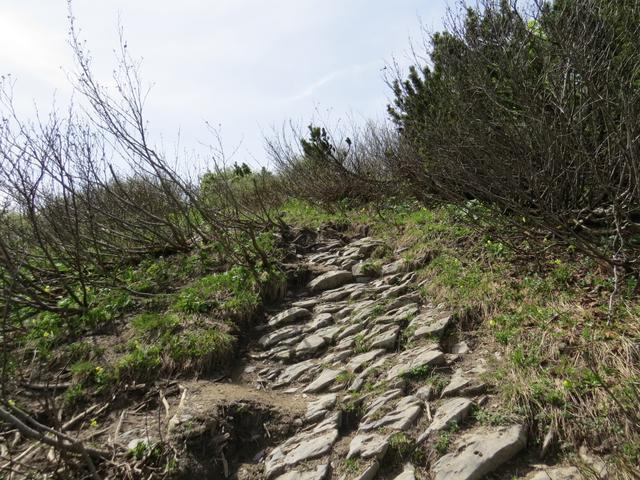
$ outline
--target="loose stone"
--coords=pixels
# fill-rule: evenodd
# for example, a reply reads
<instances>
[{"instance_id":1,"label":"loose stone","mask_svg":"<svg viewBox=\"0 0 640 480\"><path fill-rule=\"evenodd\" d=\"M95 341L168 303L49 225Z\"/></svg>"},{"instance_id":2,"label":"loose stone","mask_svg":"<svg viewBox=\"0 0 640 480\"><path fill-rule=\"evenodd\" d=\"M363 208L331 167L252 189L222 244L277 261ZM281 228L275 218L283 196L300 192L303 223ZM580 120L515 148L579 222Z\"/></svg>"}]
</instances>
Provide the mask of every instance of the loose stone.
<instances>
[{"instance_id":1,"label":"loose stone","mask_svg":"<svg viewBox=\"0 0 640 480\"><path fill-rule=\"evenodd\" d=\"M313 280L309 283L309 289L313 292L318 292L339 287L353 280L353 276L350 271L342 270L336 270L324 273Z\"/></svg>"},{"instance_id":2,"label":"loose stone","mask_svg":"<svg viewBox=\"0 0 640 480\"><path fill-rule=\"evenodd\" d=\"M299 319L304 318L311 316L311 312L306 309L297 307L293 307L278 314L271 318L268 323L269 326L273 327L286 324L291 323Z\"/></svg>"},{"instance_id":3,"label":"loose stone","mask_svg":"<svg viewBox=\"0 0 640 480\"><path fill-rule=\"evenodd\" d=\"M477 480L492 472L504 463L514 457L526 445L526 436L524 427L520 425L501 427L490 429L479 429L463 436L456 444L455 451L444 456L435 462L433 469L434 480Z\"/></svg>"}]
</instances>

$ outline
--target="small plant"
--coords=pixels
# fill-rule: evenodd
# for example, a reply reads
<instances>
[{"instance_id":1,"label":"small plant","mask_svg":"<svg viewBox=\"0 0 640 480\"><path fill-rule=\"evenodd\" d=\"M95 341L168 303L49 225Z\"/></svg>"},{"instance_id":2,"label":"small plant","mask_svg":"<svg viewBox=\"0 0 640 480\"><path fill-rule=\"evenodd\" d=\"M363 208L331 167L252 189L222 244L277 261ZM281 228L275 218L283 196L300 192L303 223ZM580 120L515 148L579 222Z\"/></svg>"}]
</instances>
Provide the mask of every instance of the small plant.
<instances>
[{"instance_id":1,"label":"small plant","mask_svg":"<svg viewBox=\"0 0 640 480\"><path fill-rule=\"evenodd\" d=\"M409 370L401 375L405 378L411 380L418 380L427 378L431 375L432 371L432 367L428 365L421 365L414 367Z\"/></svg>"},{"instance_id":2,"label":"small plant","mask_svg":"<svg viewBox=\"0 0 640 480\"><path fill-rule=\"evenodd\" d=\"M353 373L354 372L344 371L337 376L335 381L337 384L344 383L349 383L355 378L355 374Z\"/></svg>"},{"instance_id":3,"label":"small plant","mask_svg":"<svg viewBox=\"0 0 640 480\"><path fill-rule=\"evenodd\" d=\"M235 267L226 272L203 277L181 290L174 304L175 309L188 313L206 313L216 309L222 313L235 314L240 314L256 307L259 302L259 297L255 290L255 282L245 268Z\"/></svg>"},{"instance_id":4,"label":"small plant","mask_svg":"<svg viewBox=\"0 0 640 480\"><path fill-rule=\"evenodd\" d=\"M346 471L351 474L356 474L359 472L360 468L360 463L359 459L355 458L349 458L344 460L344 466Z\"/></svg>"},{"instance_id":5,"label":"small plant","mask_svg":"<svg viewBox=\"0 0 640 480\"><path fill-rule=\"evenodd\" d=\"M364 263L362 267L362 271L365 276L372 277L377 277L381 275L382 269L382 265L380 261L377 260L373 261L368 261Z\"/></svg>"},{"instance_id":6,"label":"small plant","mask_svg":"<svg viewBox=\"0 0 640 480\"><path fill-rule=\"evenodd\" d=\"M501 411L497 410L491 410L483 408L479 408L472 411L472 416L478 423L482 425L493 426L502 426L507 425L513 422L513 416Z\"/></svg>"},{"instance_id":7,"label":"small plant","mask_svg":"<svg viewBox=\"0 0 640 480\"><path fill-rule=\"evenodd\" d=\"M133 448L129 450L129 454L137 461L139 461L145 458L151 458L159 456L160 452L160 449L158 445L145 441L139 441Z\"/></svg>"},{"instance_id":8,"label":"small plant","mask_svg":"<svg viewBox=\"0 0 640 480\"><path fill-rule=\"evenodd\" d=\"M356 336L354 340L354 353L358 354L367 352L369 349L364 334L361 333L357 335Z\"/></svg>"},{"instance_id":9,"label":"small plant","mask_svg":"<svg viewBox=\"0 0 640 480\"><path fill-rule=\"evenodd\" d=\"M434 448L440 455L444 455L448 452L454 433L458 431L458 427L457 423L451 423L446 429L441 431L438 435L434 444Z\"/></svg>"},{"instance_id":10,"label":"small plant","mask_svg":"<svg viewBox=\"0 0 640 480\"><path fill-rule=\"evenodd\" d=\"M389 447L393 453L398 459L403 460L411 456L416 446L413 439L403 432L399 432L394 434L389 437Z\"/></svg>"},{"instance_id":11,"label":"small plant","mask_svg":"<svg viewBox=\"0 0 640 480\"><path fill-rule=\"evenodd\" d=\"M175 315L155 313L145 313L136 316L132 319L131 323L136 332L143 335L151 333L156 336L160 336L166 333L170 333L176 330L180 323L179 319Z\"/></svg>"}]
</instances>

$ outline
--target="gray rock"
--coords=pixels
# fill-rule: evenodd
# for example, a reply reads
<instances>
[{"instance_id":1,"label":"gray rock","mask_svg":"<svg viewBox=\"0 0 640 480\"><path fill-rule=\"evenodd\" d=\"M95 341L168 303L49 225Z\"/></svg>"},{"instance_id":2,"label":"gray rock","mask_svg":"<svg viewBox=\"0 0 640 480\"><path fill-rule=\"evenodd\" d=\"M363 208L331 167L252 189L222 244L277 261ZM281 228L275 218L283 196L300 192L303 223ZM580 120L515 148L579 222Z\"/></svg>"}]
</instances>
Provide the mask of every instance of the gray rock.
<instances>
[{"instance_id":1,"label":"gray rock","mask_svg":"<svg viewBox=\"0 0 640 480\"><path fill-rule=\"evenodd\" d=\"M272 327L288 324L293 322L299 319L304 318L311 316L311 312L306 309L297 307L293 307L278 314L273 317L269 320L268 325Z\"/></svg>"},{"instance_id":2,"label":"gray rock","mask_svg":"<svg viewBox=\"0 0 640 480\"><path fill-rule=\"evenodd\" d=\"M416 304L420 302L420 295L416 293L409 293L399 297L393 300L387 305L387 308L390 312L406 305L412 304Z\"/></svg>"},{"instance_id":3,"label":"gray rock","mask_svg":"<svg viewBox=\"0 0 640 480\"><path fill-rule=\"evenodd\" d=\"M315 360L308 360L301 362L288 366L280 375L277 382L281 385L285 385L290 383L294 381L304 374L307 373L316 371L319 368L316 364Z\"/></svg>"},{"instance_id":4,"label":"gray rock","mask_svg":"<svg viewBox=\"0 0 640 480\"><path fill-rule=\"evenodd\" d=\"M349 451L347 455L347 459L355 457L368 458L374 457L379 460L383 458L389 446L389 437L387 436L375 433L365 433L356 435L352 440L349 447Z\"/></svg>"},{"instance_id":5,"label":"gray rock","mask_svg":"<svg viewBox=\"0 0 640 480\"><path fill-rule=\"evenodd\" d=\"M354 277L367 277L370 272L368 267L370 263L362 261L364 262L359 262L354 265L351 270Z\"/></svg>"},{"instance_id":6,"label":"gray rock","mask_svg":"<svg viewBox=\"0 0 640 480\"><path fill-rule=\"evenodd\" d=\"M394 286L387 289L380 295L380 299L386 300L400 296L405 294L409 289L409 284L402 284L400 285Z\"/></svg>"},{"instance_id":7,"label":"gray rock","mask_svg":"<svg viewBox=\"0 0 640 480\"><path fill-rule=\"evenodd\" d=\"M350 306L343 308L333 314L336 321L340 321L349 317L350 316L352 311L353 311L353 307Z\"/></svg>"},{"instance_id":8,"label":"gray rock","mask_svg":"<svg viewBox=\"0 0 640 480\"><path fill-rule=\"evenodd\" d=\"M376 476L380 466L377 460L376 460L365 468L363 472L353 478L353 480L373 480Z\"/></svg>"},{"instance_id":9,"label":"gray rock","mask_svg":"<svg viewBox=\"0 0 640 480\"><path fill-rule=\"evenodd\" d=\"M362 285L355 283L357 284L348 284L336 289L323 292L320 298L324 302L335 302L343 300L348 297L351 293L357 289L363 288Z\"/></svg>"},{"instance_id":10,"label":"gray rock","mask_svg":"<svg viewBox=\"0 0 640 480\"><path fill-rule=\"evenodd\" d=\"M432 310L426 312L421 314L414 318L408 327L415 329L412 339L417 340L422 338L431 336L436 337L440 336L452 321L452 315L448 312L439 312Z\"/></svg>"},{"instance_id":11,"label":"gray rock","mask_svg":"<svg viewBox=\"0 0 640 480\"><path fill-rule=\"evenodd\" d=\"M309 435L295 436L280 446L273 450L265 462L265 477L269 479L281 473L286 469L294 466L302 462L314 459L329 453L339 434L337 429L328 429L316 435L314 431Z\"/></svg>"},{"instance_id":12,"label":"gray rock","mask_svg":"<svg viewBox=\"0 0 640 480\"><path fill-rule=\"evenodd\" d=\"M352 355L350 350L344 349L346 350L338 350L333 352L326 355L322 358L323 363L330 365L337 362L343 362Z\"/></svg>"},{"instance_id":13,"label":"gray rock","mask_svg":"<svg viewBox=\"0 0 640 480\"><path fill-rule=\"evenodd\" d=\"M318 298L312 297L314 298L308 298L294 302L290 305L293 307L297 307L301 308L308 309L312 308L319 303L320 303L320 299Z\"/></svg>"},{"instance_id":14,"label":"gray rock","mask_svg":"<svg viewBox=\"0 0 640 480\"><path fill-rule=\"evenodd\" d=\"M585 478L576 467L558 467L538 466L539 470L527 475L526 480L582 480Z\"/></svg>"},{"instance_id":15,"label":"gray rock","mask_svg":"<svg viewBox=\"0 0 640 480\"><path fill-rule=\"evenodd\" d=\"M341 340L354 334L363 331L363 327L359 324L355 323L354 324L350 324L345 327L344 328L337 336L336 339Z\"/></svg>"},{"instance_id":16,"label":"gray rock","mask_svg":"<svg viewBox=\"0 0 640 480\"><path fill-rule=\"evenodd\" d=\"M460 369L457 369L451 377L450 382L443 390L441 396L444 397L456 395L471 395L483 392L486 388L486 384L474 376L472 371L471 374L467 374Z\"/></svg>"},{"instance_id":17,"label":"gray rock","mask_svg":"<svg viewBox=\"0 0 640 480\"><path fill-rule=\"evenodd\" d=\"M292 325L277 330L261 337L257 342L264 348L268 348L282 341L298 335L303 331L303 327L298 325Z\"/></svg>"},{"instance_id":18,"label":"gray rock","mask_svg":"<svg viewBox=\"0 0 640 480\"><path fill-rule=\"evenodd\" d=\"M370 348L377 348L389 350L395 347L397 338L401 328L397 325L392 325L382 331L368 337L369 345Z\"/></svg>"},{"instance_id":19,"label":"gray rock","mask_svg":"<svg viewBox=\"0 0 640 480\"><path fill-rule=\"evenodd\" d=\"M312 422L316 421L324 417L328 410L333 408L337 402L337 398L336 394L327 394L320 397L314 401L310 402L307 407L307 411L305 417L307 421Z\"/></svg>"},{"instance_id":20,"label":"gray rock","mask_svg":"<svg viewBox=\"0 0 640 480\"><path fill-rule=\"evenodd\" d=\"M153 443L148 437L146 438L135 438L129 441L127 445L127 449L130 450L134 450L140 446L141 445L152 445Z\"/></svg>"},{"instance_id":21,"label":"gray rock","mask_svg":"<svg viewBox=\"0 0 640 480\"><path fill-rule=\"evenodd\" d=\"M317 253L308 257L308 261L311 263L322 263L326 261L330 260L335 257L327 251L334 247L326 246L322 246L315 249L319 253Z\"/></svg>"},{"instance_id":22,"label":"gray rock","mask_svg":"<svg viewBox=\"0 0 640 480\"><path fill-rule=\"evenodd\" d=\"M444 456L435 462L432 469L434 480L477 480L492 472L504 463L514 457L526 445L526 435L525 428L520 425L506 427L500 427L489 429L478 429L462 436L456 444L455 451Z\"/></svg>"},{"instance_id":23,"label":"gray rock","mask_svg":"<svg viewBox=\"0 0 640 480\"><path fill-rule=\"evenodd\" d=\"M409 373L413 370L422 368L435 366L444 364L445 359L444 354L438 348L438 344L433 344L420 347L405 351L396 358L396 365L389 369L386 379L391 380Z\"/></svg>"},{"instance_id":24,"label":"gray rock","mask_svg":"<svg viewBox=\"0 0 640 480\"><path fill-rule=\"evenodd\" d=\"M420 415L422 411L422 402L414 396L408 396L401 399L396 405L394 410L385 415L379 419L363 423L358 427L362 431L369 431L374 429L383 428L391 430L402 431L406 430L413 425Z\"/></svg>"},{"instance_id":25,"label":"gray rock","mask_svg":"<svg viewBox=\"0 0 640 480\"><path fill-rule=\"evenodd\" d=\"M408 463L404 465L404 467L403 471L397 476L392 480L415 480L415 468L412 464Z\"/></svg>"},{"instance_id":26,"label":"gray rock","mask_svg":"<svg viewBox=\"0 0 640 480\"><path fill-rule=\"evenodd\" d=\"M366 365L384 353L386 351L383 349L379 349L366 352L353 357L347 365L347 369L353 372L358 372Z\"/></svg>"},{"instance_id":27,"label":"gray rock","mask_svg":"<svg viewBox=\"0 0 640 480\"><path fill-rule=\"evenodd\" d=\"M335 350L343 350L347 349L351 352L351 351L355 345L355 335L346 338L342 338L335 346ZM337 338L339 338L341 334L339 334Z\"/></svg>"},{"instance_id":28,"label":"gray rock","mask_svg":"<svg viewBox=\"0 0 640 480\"><path fill-rule=\"evenodd\" d=\"M335 382L336 378L341 374L344 373L344 370L330 369L324 369L316 379L303 390L306 393L314 393L319 392L325 389Z\"/></svg>"},{"instance_id":29,"label":"gray rock","mask_svg":"<svg viewBox=\"0 0 640 480\"><path fill-rule=\"evenodd\" d=\"M463 341L455 344L451 347L451 353L456 354L460 354L460 355L469 353L470 349L467 343Z\"/></svg>"},{"instance_id":30,"label":"gray rock","mask_svg":"<svg viewBox=\"0 0 640 480\"><path fill-rule=\"evenodd\" d=\"M378 247L384 245L384 242L375 239L371 237L365 237L363 238L351 243L350 247L357 249L359 255L365 257L369 257L374 250Z\"/></svg>"},{"instance_id":31,"label":"gray rock","mask_svg":"<svg viewBox=\"0 0 640 480\"><path fill-rule=\"evenodd\" d=\"M385 265L382 268L382 275L385 276L401 273L410 267L407 261L403 259L398 260L393 262Z\"/></svg>"},{"instance_id":32,"label":"gray rock","mask_svg":"<svg viewBox=\"0 0 640 480\"><path fill-rule=\"evenodd\" d=\"M324 327L333 323L333 315L330 313L320 313L322 314L317 314L313 316L310 322L303 326L305 332L311 332L323 327Z\"/></svg>"},{"instance_id":33,"label":"gray rock","mask_svg":"<svg viewBox=\"0 0 640 480\"><path fill-rule=\"evenodd\" d=\"M354 259L344 259L338 263L339 267L344 270L351 271L354 266L358 263L358 261Z\"/></svg>"},{"instance_id":34,"label":"gray rock","mask_svg":"<svg viewBox=\"0 0 640 480\"><path fill-rule=\"evenodd\" d=\"M335 302L333 303L323 303L319 304L314 307L314 313L320 314L325 313L335 313L341 310L347 306L347 302Z\"/></svg>"},{"instance_id":35,"label":"gray rock","mask_svg":"<svg viewBox=\"0 0 640 480\"><path fill-rule=\"evenodd\" d=\"M276 480L326 480L329 478L330 468L330 464L322 464L324 465L319 465L313 470L306 470L302 471L294 470L287 473L283 475L277 477Z\"/></svg>"},{"instance_id":36,"label":"gray rock","mask_svg":"<svg viewBox=\"0 0 640 480\"><path fill-rule=\"evenodd\" d=\"M314 335L324 338L327 343L332 343L338 334L339 334L343 327L338 325L339 326L331 326L325 327L316 331Z\"/></svg>"},{"instance_id":37,"label":"gray rock","mask_svg":"<svg viewBox=\"0 0 640 480\"><path fill-rule=\"evenodd\" d=\"M434 389L433 385L429 384L421 387L415 392L415 396L426 402L432 400L434 397Z\"/></svg>"},{"instance_id":38,"label":"gray rock","mask_svg":"<svg viewBox=\"0 0 640 480\"><path fill-rule=\"evenodd\" d=\"M306 337L300 342L296 345L295 350L296 356L306 356L312 354L316 352L320 349L327 344L326 339L321 336L313 334Z\"/></svg>"},{"instance_id":39,"label":"gray rock","mask_svg":"<svg viewBox=\"0 0 640 480\"><path fill-rule=\"evenodd\" d=\"M460 422L467 417L471 409L473 403L470 399L459 397L461 398L453 398L445 402L441 405L438 408L429 427L418 437L418 442L421 442L425 440L433 433L441 430L454 423Z\"/></svg>"},{"instance_id":40,"label":"gray rock","mask_svg":"<svg viewBox=\"0 0 640 480\"><path fill-rule=\"evenodd\" d=\"M404 392L400 389L393 389L387 391L383 394L381 396L377 397L367 404L366 408L366 412L362 419L362 422L366 422L378 412L393 400L401 397Z\"/></svg>"},{"instance_id":41,"label":"gray rock","mask_svg":"<svg viewBox=\"0 0 640 480\"><path fill-rule=\"evenodd\" d=\"M584 445L580 447L578 454L580 458L588 467L590 469L601 479L609 479L609 470L605 461L601 458L595 455L587 449L588 448Z\"/></svg>"},{"instance_id":42,"label":"gray rock","mask_svg":"<svg viewBox=\"0 0 640 480\"><path fill-rule=\"evenodd\" d=\"M309 289L313 292L318 292L339 287L354 280L350 271L342 270L336 270L324 273L313 280L309 283Z\"/></svg>"}]
</instances>

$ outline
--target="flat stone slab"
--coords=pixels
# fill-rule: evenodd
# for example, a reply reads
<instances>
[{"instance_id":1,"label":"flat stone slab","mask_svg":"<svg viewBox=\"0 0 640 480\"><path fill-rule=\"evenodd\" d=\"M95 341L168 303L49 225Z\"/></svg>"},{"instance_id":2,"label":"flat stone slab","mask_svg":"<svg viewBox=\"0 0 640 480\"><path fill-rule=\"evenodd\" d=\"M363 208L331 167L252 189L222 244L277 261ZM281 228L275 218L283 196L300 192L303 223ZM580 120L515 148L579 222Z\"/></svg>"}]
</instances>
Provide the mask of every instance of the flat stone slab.
<instances>
[{"instance_id":1,"label":"flat stone slab","mask_svg":"<svg viewBox=\"0 0 640 480\"><path fill-rule=\"evenodd\" d=\"M342 329L343 327L339 325L331 325L333 326L328 326L318 330L315 333L315 335L324 338L327 343L333 342Z\"/></svg>"},{"instance_id":2,"label":"flat stone slab","mask_svg":"<svg viewBox=\"0 0 640 480\"><path fill-rule=\"evenodd\" d=\"M320 314L325 313L330 313L332 314L337 312L348 306L347 302L333 302L331 303L320 303L314 307L314 313Z\"/></svg>"},{"instance_id":3,"label":"flat stone slab","mask_svg":"<svg viewBox=\"0 0 640 480\"><path fill-rule=\"evenodd\" d=\"M364 288L361 284L357 283L349 283L351 284L346 284L339 288L325 291L321 294L320 298L322 302L335 302L343 300L350 296L353 291Z\"/></svg>"},{"instance_id":4,"label":"flat stone slab","mask_svg":"<svg viewBox=\"0 0 640 480\"><path fill-rule=\"evenodd\" d=\"M418 340L427 337L439 337L450 324L453 318L451 312L446 312L434 310L429 310L415 317L410 324L409 327L414 329L413 339Z\"/></svg>"},{"instance_id":5,"label":"flat stone slab","mask_svg":"<svg viewBox=\"0 0 640 480\"><path fill-rule=\"evenodd\" d=\"M335 382L336 378L341 374L344 373L344 370L332 369L324 369L316 379L306 387L303 391L306 393L315 393L320 392L328 387Z\"/></svg>"},{"instance_id":6,"label":"flat stone slab","mask_svg":"<svg viewBox=\"0 0 640 480\"><path fill-rule=\"evenodd\" d=\"M366 340L370 342L369 343L370 348L379 349L390 350L394 348L400 331L400 326L396 325L391 325L385 329L373 335L368 336Z\"/></svg>"},{"instance_id":7,"label":"flat stone slab","mask_svg":"<svg viewBox=\"0 0 640 480\"><path fill-rule=\"evenodd\" d=\"M293 307L297 307L301 308L310 309L314 307L319 303L320 303L320 299L316 297L311 297L313 298L307 298L297 301L294 302L290 305Z\"/></svg>"},{"instance_id":8,"label":"flat stone slab","mask_svg":"<svg viewBox=\"0 0 640 480\"><path fill-rule=\"evenodd\" d=\"M313 316L309 322L302 326L305 332L311 332L326 326L331 325L334 321L333 315L330 313L321 313Z\"/></svg>"},{"instance_id":9,"label":"flat stone slab","mask_svg":"<svg viewBox=\"0 0 640 480\"><path fill-rule=\"evenodd\" d=\"M455 354L459 354L461 355L466 354L470 352L470 348L466 342L462 341L455 344L451 347L450 353Z\"/></svg>"},{"instance_id":10,"label":"flat stone slab","mask_svg":"<svg viewBox=\"0 0 640 480\"><path fill-rule=\"evenodd\" d=\"M304 356L312 354L316 352L327 344L327 340L323 337L315 334L313 334L306 337L295 346L295 351L296 356Z\"/></svg>"},{"instance_id":11,"label":"flat stone slab","mask_svg":"<svg viewBox=\"0 0 640 480\"><path fill-rule=\"evenodd\" d=\"M289 325L291 326L284 327L261 337L257 342L264 348L268 348L272 346L277 344L282 341L298 335L302 333L303 327L299 325Z\"/></svg>"},{"instance_id":12,"label":"flat stone slab","mask_svg":"<svg viewBox=\"0 0 640 480\"><path fill-rule=\"evenodd\" d=\"M376 433L366 433L356 435L351 441L347 458L360 457L364 459L374 457L378 459L382 459L387 451L389 444L389 438L387 435L383 435Z\"/></svg>"},{"instance_id":13,"label":"flat stone slab","mask_svg":"<svg viewBox=\"0 0 640 480\"><path fill-rule=\"evenodd\" d=\"M538 466L539 470L531 473L524 478L527 480L584 480L585 477L581 474L578 468L570 466L571 467L560 467Z\"/></svg>"},{"instance_id":14,"label":"flat stone slab","mask_svg":"<svg viewBox=\"0 0 640 480\"><path fill-rule=\"evenodd\" d=\"M490 429L484 428L478 429L462 436L456 444L455 451L443 456L434 463L432 470L434 480L477 480L492 472L507 461L513 458L526 444L526 432L524 426L515 425L507 427L499 427Z\"/></svg>"},{"instance_id":15,"label":"flat stone slab","mask_svg":"<svg viewBox=\"0 0 640 480\"><path fill-rule=\"evenodd\" d=\"M294 381L304 374L308 372L312 372L318 368L316 364L315 360L306 360L289 366L282 372L278 378L277 382L282 385L288 384Z\"/></svg>"},{"instance_id":16,"label":"flat stone slab","mask_svg":"<svg viewBox=\"0 0 640 480\"><path fill-rule=\"evenodd\" d=\"M308 287L313 293L336 288L351 282L353 281L353 276L350 271L342 270L336 270L327 272L317 277L309 283Z\"/></svg>"},{"instance_id":17,"label":"flat stone slab","mask_svg":"<svg viewBox=\"0 0 640 480\"><path fill-rule=\"evenodd\" d=\"M268 322L269 327L274 327L291 323L299 319L306 318L311 316L311 312L304 308L297 307L293 307L273 316Z\"/></svg>"},{"instance_id":18,"label":"flat stone slab","mask_svg":"<svg viewBox=\"0 0 640 480\"><path fill-rule=\"evenodd\" d=\"M413 425L420 415L422 411L422 402L417 398L412 396L408 396L401 399L396 405L393 411L388 413L378 420L374 420L363 423L359 426L359 430L364 431L368 431L381 428L385 428L391 430L404 431Z\"/></svg>"},{"instance_id":19,"label":"flat stone slab","mask_svg":"<svg viewBox=\"0 0 640 480\"><path fill-rule=\"evenodd\" d=\"M349 370L353 372L358 372L365 366L377 358L381 355L385 353L385 349L376 349L358 355L352 358L349 362L346 367Z\"/></svg>"},{"instance_id":20,"label":"flat stone slab","mask_svg":"<svg viewBox=\"0 0 640 480\"><path fill-rule=\"evenodd\" d=\"M461 369L457 369L451 377L449 384L444 388L441 394L442 397L457 395L470 395L482 392L486 387L485 383L478 379L473 372L464 373Z\"/></svg>"},{"instance_id":21,"label":"flat stone slab","mask_svg":"<svg viewBox=\"0 0 640 480\"><path fill-rule=\"evenodd\" d=\"M375 415L379 410L383 408L392 401L401 397L403 393L401 389L393 389L387 391L383 394L377 397L367 404L366 408L366 412L362 419L362 423L368 422L371 417Z\"/></svg>"},{"instance_id":22,"label":"flat stone slab","mask_svg":"<svg viewBox=\"0 0 640 480\"><path fill-rule=\"evenodd\" d=\"M336 404L337 400L337 395L334 393L321 396L307 405L307 411L305 417L306 421L312 422L316 421L324 417L328 411L328 410L333 408Z\"/></svg>"},{"instance_id":23,"label":"flat stone slab","mask_svg":"<svg viewBox=\"0 0 640 480\"><path fill-rule=\"evenodd\" d=\"M299 464L306 461L315 459L330 453L332 446L339 437L338 428L340 417L339 413L336 413L319 424L310 431L306 431L293 436L277 447L269 454L265 462L265 467L264 471L266 479L270 479Z\"/></svg>"},{"instance_id":24,"label":"flat stone slab","mask_svg":"<svg viewBox=\"0 0 640 480\"><path fill-rule=\"evenodd\" d=\"M353 480L373 480L376 476L380 467L379 463L377 460L367 466L360 474L353 477L352 476Z\"/></svg>"},{"instance_id":25,"label":"flat stone slab","mask_svg":"<svg viewBox=\"0 0 640 480\"><path fill-rule=\"evenodd\" d=\"M433 433L442 430L450 425L461 421L468 416L469 413L473 404L471 400L461 397L449 399L438 407L431 423L427 429L418 437L418 442L421 442L425 440Z\"/></svg>"},{"instance_id":26,"label":"flat stone slab","mask_svg":"<svg viewBox=\"0 0 640 480\"><path fill-rule=\"evenodd\" d=\"M410 373L412 370L427 367L441 365L445 362L445 356L439 349L439 345L434 343L423 347L417 347L413 349L405 351L396 358L396 364L388 371L386 379L391 380Z\"/></svg>"},{"instance_id":27,"label":"flat stone slab","mask_svg":"<svg viewBox=\"0 0 640 480\"><path fill-rule=\"evenodd\" d=\"M393 262L385 265L382 268L382 275L385 276L396 274L405 271L409 266L407 261L403 259L398 260Z\"/></svg>"},{"instance_id":28,"label":"flat stone slab","mask_svg":"<svg viewBox=\"0 0 640 480\"><path fill-rule=\"evenodd\" d=\"M416 479L415 474L415 468L412 464L408 463L404 465L404 467L402 472L392 480L414 480Z\"/></svg>"},{"instance_id":29,"label":"flat stone slab","mask_svg":"<svg viewBox=\"0 0 640 480\"><path fill-rule=\"evenodd\" d=\"M322 464L324 465L319 465L313 470L307 470L301 471L297 470L293 470L283 475L278 476L275 480L328 480L330 472L330 464Z\"/></svg>"}]
</instances>

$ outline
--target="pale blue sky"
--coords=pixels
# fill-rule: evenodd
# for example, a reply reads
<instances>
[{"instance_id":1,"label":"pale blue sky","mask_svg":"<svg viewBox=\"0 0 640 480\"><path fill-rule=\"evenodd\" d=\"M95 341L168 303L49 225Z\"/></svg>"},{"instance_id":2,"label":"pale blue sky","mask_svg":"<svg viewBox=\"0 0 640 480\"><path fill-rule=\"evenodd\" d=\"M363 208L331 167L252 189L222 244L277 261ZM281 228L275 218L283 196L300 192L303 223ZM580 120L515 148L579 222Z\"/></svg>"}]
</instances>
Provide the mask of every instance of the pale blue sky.
<instances>
[{"instance_id":1,"label":"pale blue sky","mask_svg":"<svg viewBox=\"0 0 640 480\"><path fill-rule=\"evenodd\" d=\"M228 150L240 144L235 161L248 161L253 155L259 163L265 162L262 136L289 119L302 122L319 113L333 121L350 117L359 120L366 118L383 118L389 95L381 69L395 58L403 65L408 65L410 38L419 43L421 39L420 21L430 29L439 29L446 9L447 0L190 0L74 0L74 13L91 52L101 81L109 83L114 61L113 49L117 46L117 23L120 16L130 52L136 57L143 57L142 72L144 80L154 85L148 103L147 116L157 139L161 134L169 148L180 130L182 147L190 150L209 140L205 122L221 126L221 136ZM0 74L11 73L16 82L14 97L21 111L35 102L44 110L50 106L54 91L61 105L69 98L70 86L64 72L73 69L72 58L67 42L67 12L65 0L0 0Z\"/></svg>"}]
</instances>

